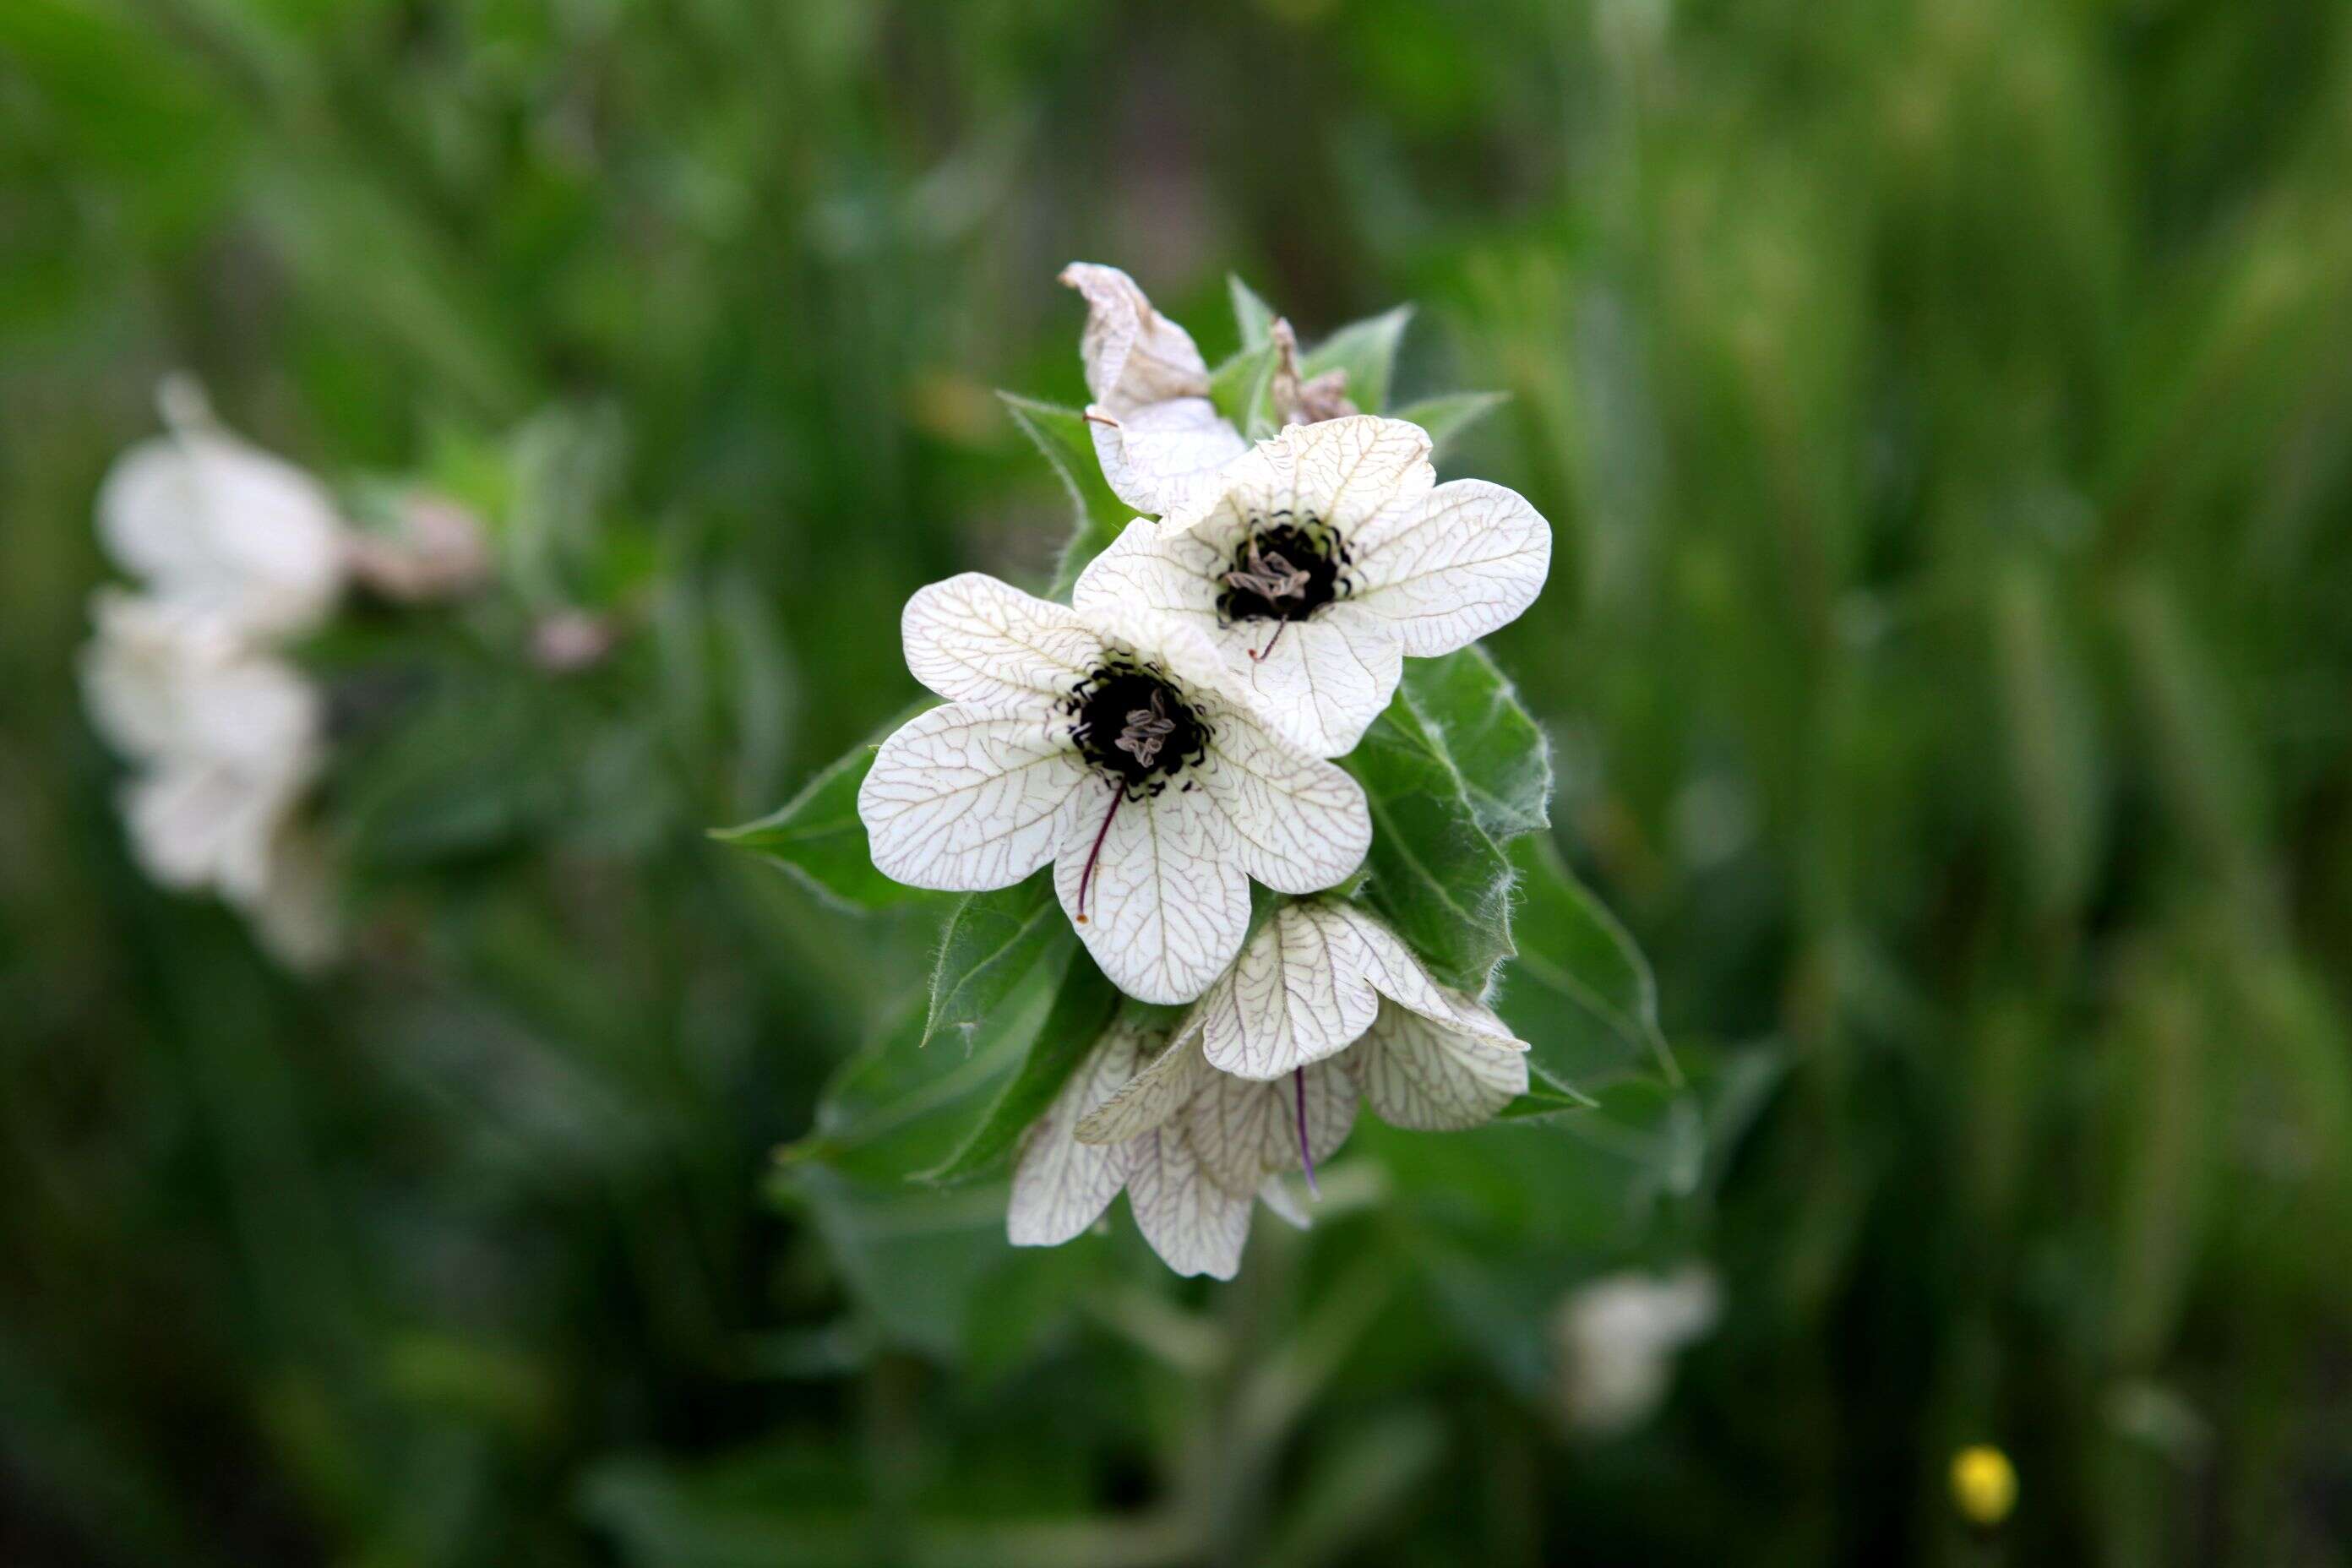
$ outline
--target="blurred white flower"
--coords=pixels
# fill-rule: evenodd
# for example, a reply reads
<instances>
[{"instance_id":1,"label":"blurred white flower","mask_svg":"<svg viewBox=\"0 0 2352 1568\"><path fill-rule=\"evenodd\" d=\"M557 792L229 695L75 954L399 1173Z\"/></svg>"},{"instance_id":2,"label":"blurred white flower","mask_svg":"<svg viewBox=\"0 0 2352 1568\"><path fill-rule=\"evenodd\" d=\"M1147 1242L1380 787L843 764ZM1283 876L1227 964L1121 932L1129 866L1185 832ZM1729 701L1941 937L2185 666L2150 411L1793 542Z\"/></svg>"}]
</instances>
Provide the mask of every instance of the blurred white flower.
<instances>
[{"instance_id":1,"label":"blurred white flower","mask_svg":"<svg viewBox=\"0 0 2352 1568\"><path fill-rule=\"evenodd\" d=\"M1648 1419L1662 1404L1670 1384L1675 1353L1713 1329L1718 1310L1718 1290L1711 1271L1694 1264L1664 1279L1632 1271L1598 1279L1570 1292L1559 1310L1554 1328L1561 1363L1563 1406L1570 1426L1596 1436L1626 1432Z\"/></svg>"},{"instance_id":2,"label":"blurred white flower","mask_svg":"<svg viewBox=\"0 0 2352 1568\"><path fill-rule=\"evenodd\" d=\"M1007 1235L1014 1246L1058 1246L1090 1228L1123 1189L1141 1235L1178 1274L1234 1278L1247 1238L1254 1202L1261 1201L1295 1225L1306 1222L1269 1172L1237 1188L1228 1185L1199 1145L1191 1121L1179 1117L1120 1141L1081 1142L1076 1134L1079 1122L1134 1079L1139 1067L1171 1057L1160 1037L1121 1021L1109 1029L1025 1137L1013 1176Z\"/></svg>"},{"instance_id":3,"label":"blurred white flower","mask_svg":"<svg viewBox=\"0 0 2352 1568\"><path fill-rule=\"evenodd\" d=\"M1363 789L1333 763L1305 756L1277 738L1228 689L1223 662L1196 631L1139 609L1090 615L1031 596L981 574L967 574L921 589L907 605L901 626L909 669L947 704L919 715L882 742L857 804L878 869L908 885L959 891L1010 887L1052 860L1059 899L1094 959L1122 990L1147 1002L1182 1003L1200 995L1239 951L1250 917L1249 879L1294 894L1336 885L1361 864L1372 833Z\"/></svg>"},{"instance_id":4,"label":"blurred white flower","mask_svg":"<svg viewBox=\"0 0 2352 1568\"><path fill-rule=\"evenodd\" d=\"M326 489L301 470L238 439L215 425L192 384L168 384L162 398L172 430L132 447L117 461L99 491L98 512L100 538L119 565L162 602L216 617L237 631L263 637L299 635L320 624L342 589L347 564L345 525Z\"/></svg>"},{"instance_id":5,"label":"blurred white flower","mask_svg":"<svg viewBox=\"0 0 2352 1568\"><path fill-rule=\"evenodd\" d=\"M84 698L95 726L135 767L121 803L136 857L157 883L181 889L211 889L248 913L279 956L298 964L321 960L332 948L334 925L315 848L303 838L295 818L322 762L323 703L318 690L289 665L258 649L218 613L102 589L92 603L98 633L82 655Z\"/></svg>"},{"instance_id":6,"label":"blurred white flower","mask_svg":"<svg viewBox=\"0 0 2352 1568\"><path fill-rule=\"evenodd\" d=\"M1393 697L1405 658L1451 653L1517 617L1534 600L1548 575L1551 542L1548 522L1516 491L1479 479L1435 484L1428 434L1409 422L1358 416L1289 427L1189 489L1186 500L1156 524L1139 520L1086 569L1073 595L1079 609L1144 608L1177 620L1213 645L1269 723L1293 743L1317 756L1345 755Z\"/></svg>"}]
</instances>

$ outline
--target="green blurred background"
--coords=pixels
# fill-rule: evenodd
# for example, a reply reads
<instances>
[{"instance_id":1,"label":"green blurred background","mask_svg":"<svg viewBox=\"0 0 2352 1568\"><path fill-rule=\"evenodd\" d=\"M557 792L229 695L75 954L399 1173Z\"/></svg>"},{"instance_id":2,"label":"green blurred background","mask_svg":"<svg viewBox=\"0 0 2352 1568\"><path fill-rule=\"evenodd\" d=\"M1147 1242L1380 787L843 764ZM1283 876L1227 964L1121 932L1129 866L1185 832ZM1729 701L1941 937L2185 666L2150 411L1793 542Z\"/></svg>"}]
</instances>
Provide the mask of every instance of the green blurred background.
<instances>
[{"instance_id":1,"label":"green blurred background","mask_svg":"<svg viewBox=\"0 0 2352 1568\"><path fill-rule=\"evenodd\" d=\"M2038 1563L2336 1563L2352 1553L2352 13L2331 0L1208 0L1193 5L852 0L8 0L0 46L0 1560L34 1564ZM1558 743L1560 845L1647 948L1710 1135L1671 1151L1607 1123L1416 1140L1360 1132L1310 1237L1262 1224L1238 1285L1173 1282L1126 1235L1015 1258L1001 1243L1002 1191L908 1188L907 1050L877 1050L921 975L935 908L860 923L701 833L761 813L909 700L894 617L915 585L970 564L1041 582L1067 522L1065 499L990 389L1079 400L1076 302L1053 278L1074 257L1122 264L1218 357L1231 269L1314 335L1402 300L1421 305L1400 382L1511 394L1451 462L1523 489L1557 531L1551 586L1495 647ZM330 785L366 922L355 961L320 983L276 972L226 913L151 889L130 864L71 675L100 560L89 505L110 457L154 428L153 384L187 367L234 426L345 485L417 477L474 503L543 568L506 609L317 656L430 667ZM1725 1311L1654 1424L1606 1443L1565 1433L1550 1315L1577 1281L1695 1258L1717 1271ZM498 658L499 618L564 602L611 612L628 633L608 667L553 684ZM2021 1487L2005 1528L1971 1533L1944 1486L1954 1449L2003 1446ZM824 1158L774 1167L839 1066Z\"/></svg>"}]
</instances>

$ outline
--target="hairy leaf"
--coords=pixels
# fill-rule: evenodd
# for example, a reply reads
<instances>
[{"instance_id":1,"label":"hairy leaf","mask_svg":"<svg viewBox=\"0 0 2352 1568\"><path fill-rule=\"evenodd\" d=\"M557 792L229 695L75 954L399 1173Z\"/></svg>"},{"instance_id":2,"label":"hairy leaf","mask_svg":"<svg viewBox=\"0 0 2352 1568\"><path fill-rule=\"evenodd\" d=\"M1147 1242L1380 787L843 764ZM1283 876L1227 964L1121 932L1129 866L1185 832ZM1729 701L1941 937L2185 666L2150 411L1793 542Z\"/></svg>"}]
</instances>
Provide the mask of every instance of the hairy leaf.
<instances>
[{"instance_id":1,"label":"hairy leaf","mask_svg":"<svg viewBox=\"0 0 2352 1568\"><path fill-rule=\"evenodd\" d=\"M1548 739L1520 701L1515 688L1481 647L1475 646L1438 658L1407 662L1402 689L1424 723L1441 737L1458 769L1482 826L1499 842L1549 827L1548 805L1553 782Z\"/></svg>"},{"instance_id":2,"label":"hairy leaf","mask_svg":"<svg viewBox=\"0 0 2352 1568\"><path fill-rule=\"evenodd\" d=\"M967 895L955 906L945 927L932 980L929 1016L921 1038L925 1044L945 1028L971 1029L983 1023L1036 966L1075 943L1075 934L1058 905L1048 873L1040 873L1012 888Z\"/></svg>"},{"instance_id":3,"label":"hairy leaf","mask_svg":"<svg viewBox=\"0 0 2352 1568\"><path fill-rule=\"evenodd\" d=\"M1081 411L1001 391L997 394L1016 423L1049 463L1069 498L1073 510L1073 531L1058 560L1049 597L1065 598L1085 566L1113 542L1135 516L1134 510L1119 500L1103 478L1089 424Z\"/></svg>"},{"instance_id":4,"label":"hairy leaf","mask_svg":"<svg viewBox=\"0 0 2352 1568\"><path fill-rule=\"evenodd\" d=\"M1438 977L1463 989L1477 991L1496 963L1513 952L1510 921L1511 866L1482 824L1468 786L1440 733L1423 720L1408 694L1400 694L1344 763L1366 790L1375 827L1368 862L1371 900Z\"/></svg>"},{"instance_id":5,"label":"hairy leaf","mask_svg":"<svg viewBox=\"0 0 2352 1568\"><path fill-rule=\"evenodd\" d=\"M927 896L923 891L895 881L873 867L866 833L856 808L859 789L875 759L874 742L858 746L817 773L791 801L769 816L734 828L711 830L712 838L761 856L827 899L857 910L878 910L898 906ZM911 708L882 733L919 710Z\"/></svg>"},{"instance_id":6,"label":"hairy leaf","mask_svg":"<svg viewBox=\"0 0 2352 1568\"><path fill-rule=\"evenodd\" d=\"M1648 1062L1671 1084L1682 1079L1658 1026L1655 983L1646 961L1621 925L1573 875L1548 835L1528 835L1513 845L1508 855L1519 877L1513 932L1519 949L1499 1010L1531 1047L1531 1065L1549 1081L1588 1089L1622 1076L1640 1063Z\"/></svg>"},{"instance_id":7,"label":"hairy leaf","mask_svg":"<svg viewBox=\"0 0 2352 1568\"><path fill-rule=\"evenodd\" d=\"M1119 994L1084 951L1073 951L1050 1008L1029 1046L1019 1068L990 1103L950 1158L918 1174L918 1179L941 1185L961 1184L993 1171L1014 1146L1024 1131L1042 1114L1110 1023L1119 1005Z\"/></svg>"},{"instance_id":8,"label":"hairy leaf","mask_svg":"<svg viewBox=\"0 0 2352 1568\"><path fill-rule=\"evenodd\" d=\"M1453 439L1508 399L1509 394L1497 392L1459 392L1420 399L1393 411L1391 416L1420 426L1431 437L1433 456L1442 456Z\"/></svg>"}]
</instances>

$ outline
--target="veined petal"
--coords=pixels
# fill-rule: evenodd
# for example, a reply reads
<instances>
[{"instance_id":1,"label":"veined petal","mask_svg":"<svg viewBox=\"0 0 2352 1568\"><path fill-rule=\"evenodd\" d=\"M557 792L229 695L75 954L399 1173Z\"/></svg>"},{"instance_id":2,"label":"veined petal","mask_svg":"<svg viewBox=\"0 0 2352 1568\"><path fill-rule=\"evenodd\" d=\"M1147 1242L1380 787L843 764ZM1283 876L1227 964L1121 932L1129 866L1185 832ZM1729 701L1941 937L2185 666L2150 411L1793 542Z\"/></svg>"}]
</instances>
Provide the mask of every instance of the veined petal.
<instances>
[{"instance_id":1,"label":"veined petal","mask_svg":"<svg viewBox=\"0 0 2352 1568\"><path fill-rule=\"evenodd\" d=\"M1101 638L1067 607L1030 595L983 574L967 573L923 587L909 599L902 615L902 637L908 667L920 683L948 700L992 706L1059 702L1100 661Z\"/></svg>"},{"instance_id":2,"label":"veined petal","mask_svg":"<svg viewBox=\"0 0 2352 1568\"><path fill-rule=\"evenodd\" d=\"M1087 410L1098 461L1112 492L1139 512L1155 516L1185 512L1205 503L1222 489L1223 468L1247 450L1247 442L1205 397L1187 396L1118 413L1096 404Z\"/></svg>"},{"instance_id":3,"label":"veined petal","mask_svg":"<svg viewBox=\"0 0 2352 1568\"><path fill-rule=\"evenodd\" d=\"M1187 1276L1205 1274L1223 1280L1234 1276L1247 1238L1252 1198L1234 1196L1204 1174L1180 1125L1171 1125L1134 1141L1134 1163L1127 1183L1130 1206L1145 1239L1175 1272Z\"/></svg>"},{"instance_id":4,"label":"veined petal","mask_svg":"<svg viewBox=\"0 0 2352 1568\"><path fill-rule=\"evenodd\" d=\"M1008 1237L1013 1246L1057 1246L1082 1233L1107 1209L1126 1181L1134 1159L1130 1145L1081 1142L1075 1135L1078 1121L1108 1099L1132 1072L1141 1041L1134 1029L1121 1021L1114 1024L1028 1132L1013 1175L1008 1217Z\"/></svg>"},{"instance_id":5,"label":"veined petal","mask_svg":"<svg viewBox=\"0 0 2352 1568\"><path fill-rule=\"evenodd\" d=\"M1243 1079L1270 1080L1344 1050L1370 1026L1379 1008L1379 995L1365 976L1366 960L1355 931L1339 913L1312 904L1290 903L1276 910L1247 942L1230 973L1202 1000L1199 1012L1203 1055L1213 1068Z\"/></svg>"},{"instance_id":6,"label":"veined petal","mask_svg":"<svg viewBox=\"0 0 2352 1568\"><path fill-rule=\"evenodd\" d=\"M1403 942L1382 921L1357 905L1323 905L1323 919L1348 925L1358 942L1364 973L1370 984L1383 996L1440 1026L1508 1045L1512 1049L1526 1049L1498 1016L1475 999L1437 984Z\"/></svg>"},{"instance_id":7,"label":"veined petal","mask_svg":"<svg viewBox=\"0 0 2352 1568\"><path fill-rule=\"evenodd\" d=\"M1121 269L1103 265L1076 262L1064 268L1059 280L1081 293L1089 310L1080 344L1087 385L1093 399L1117 415L1177 397L1205 397L1210 379L1204 360L1185 329L1158 312L1134 280Z\"/></svg>"},{"instance_id":8,"label":"veined petal","mask_svg":"<svg viewBox=\"0 0 2352 1568\"><path fill-rule=\"evenodd\" d=\"M859 791L858 812L868 832L874 863L884 874L911 886L949 890L980 890L1011 886L1044 865L1065 837L1081 800L1108 795L1043 711L1006 714L952 703L920 713L884 741Z\"/></svg>"},{"instance_id":9,"label":"veined petal","mask_svg":"<svg viewBox=\"0 0 2352 1568\"><path fill-rule=\"evenodd\" d=\"M1265 724L1290 744L1313 757L1334 758L1349 753L1393 697L1401 678L1403 652L1395 633L1382 620L1353 614L1351 603L1342 601L1330 605L1311 619L1289 623L1253 620L1221 627L1213 634L1235 685Z\"/></svg>"},{"instance_id":10,"label":"veined petal","mask_svg":"<svg viewBox=\"0 0 2352 1568\"><path fill-rule=\"evenodd\" d=\"M1417 510L1374 525L1350 540L1357 588L1348 605L1356 614L1380 618L1393 628L1408 657L1431 657L1455 650L1516 618L1535 600L1548 574L1551 545L1549 526L1526 500L1506 487L1466 479L1438 487Z\"/></svg>"},{"instance_id":11,"label":"veined petal","mask_svg":"<svg viewBox=\"0 0 2352 1568\"><path fill-rule=\"evenodd\" d=\"M1155 525L1139 518L1087 566L1073 587L1073 605L1083 615L1114 617L1140 608L1189 624L1204 634L1213 634L1218 619L1219 575L1229 559L1208 542L1197 537L1162 538Z\"/></svg>"},{"instance_id":12,"label":"veined petal","mask_svg":"<svg viewBox=\"0 0 2352 1568\"><path fill-rule=\"evenodd\" d=\"M1115 1144L1159 1129L1181 1110L1210 1075L1201 1050L1198 1026L1189 1020L1160 1055L1076 1123L1076 1135L1085 1142Z\"/></svg>"},{"instance_id":13,"label":"veined petal","mask_svg":"<svg viewBox=\"0 0 2352 1568\"><path fill-rule=\"evenodd\" d=\"M1376 1114L1394 1126L1421 1131L1454 1131L1482 1125L1528 1087L1525 1047L1450 1028L1391 1003L1383 1003L1373 1026L1344 1058Z\"/></svg>"},{"instance_id":14,"label":"veined petal","mask_svg":"<svg viewBox=\"0 0 2352 1568\"><path fill-rule=\"evenodd\" d=\"M1434 483L1427 433L1408 422L1357 415L1303 426L1292 426L1228 463L1216 493L1203 494L1163 517L1162 531L1228 536L1258 522L1321 521L1353 544L1360 535L1378 532L1386 519L1412 513Z\"/></svg>"},{"instance_id":15,"label":"veined petal","mask_svg":"<svg viewBox=\"0 0 2352 1568\"><path fill-rule=\"evenodd\" d=\"M1256 1193L1267 1176L1302 1167L1298 1121L1303 1109L1307 1142L1318 1164L1339 1148L1352 1128L1359 1096L1356 1082L1339 1062L1321 1062L1269 1082L1217 1074L1190 1102L1182 1124L1203 1173L1228 1193L1242 1197Z\"/></svg>"},{"instance_id":16,"label":"veined petal","mask_svg":"<svg viewBox=\"0 0 2352 1568\"><path fill-rule=\"evenodd\" d=\"M1299 896L1344 881L1360 864L1370 844L1371 826L1364 792L1353 778L1332 763L1306 757L1279 741L1240 708L1223 708L1211 717L1212 736L1202 773L1206 794L1230 823L1242 867L1254 879L1278 891Z\"/></svg>"},{"instance_id":17,"label":"veined petal","mask_svg":"<svg viewBox=\"0 0 2352 1568\"><path fill-rule=\"evenodd\" d=\"M1066 822L1056 858L1055 884L1060 900L1089 952L1118 988L1143 1001L1171 1005L1193 1000L1223 972L1241 944L1250 917L1247 877L1227 824L1202 789L1182 787L1189 777L1159 795L1129 801L1103 786Z\"/></svg>"}]
</instances>

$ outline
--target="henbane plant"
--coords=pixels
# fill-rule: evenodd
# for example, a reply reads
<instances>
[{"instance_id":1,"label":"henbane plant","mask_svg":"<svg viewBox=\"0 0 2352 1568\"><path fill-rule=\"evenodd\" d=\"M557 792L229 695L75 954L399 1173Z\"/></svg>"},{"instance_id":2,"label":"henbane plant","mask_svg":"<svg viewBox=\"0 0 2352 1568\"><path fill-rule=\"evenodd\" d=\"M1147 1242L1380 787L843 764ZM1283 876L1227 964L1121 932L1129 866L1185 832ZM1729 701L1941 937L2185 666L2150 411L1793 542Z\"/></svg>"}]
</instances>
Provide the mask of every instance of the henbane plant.
<instances>
[{"instance_id":1,"label":"henbane plant","mask_svg":"<svg viewBox=\"0 0 2352 1568\"><path fill-rule=\"evenodd\" d=\"M853 910L901 904L911 888L950 893L922 1039L1001 1030L1043 973L1053 998L929 1182L956 1184L1012 1174L1007 1233L1016 1245L1059 1245L1093 1227L1122 1190L1146 1240L1181 1274L1236 1272L1256 1202L1305 1224L1294 1171L1310 1192L1364 1104L1391 1125L1428 1131L1586 1114L1600 1078L1639 1057L1671 1075L1638 952L1570 874L1549 836L1551 771L1545 736L1477 640L1534 605L1549 564L1549 526L1520 495L1475 478L1435 483L1434 452L1495 399L1465 395L1385 412L1404 311L1341 330L1313 353L1244 285L1232 288L1242 348L1215 370L1123 272L1081 263L1063 275L1089 306L1080 351L1093 400L1084 411L1004 398L1075 500L1075 526L1049 597L971 573L920 590L901 625L909 671L942 700L825 770L777 813L719 837L762 855ZM1513 1010L1503 985L1517 956L1535 1005ZM1627 1048L1591 1052L1595 1032Z\"/></svg>"}]
</instances>

